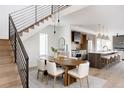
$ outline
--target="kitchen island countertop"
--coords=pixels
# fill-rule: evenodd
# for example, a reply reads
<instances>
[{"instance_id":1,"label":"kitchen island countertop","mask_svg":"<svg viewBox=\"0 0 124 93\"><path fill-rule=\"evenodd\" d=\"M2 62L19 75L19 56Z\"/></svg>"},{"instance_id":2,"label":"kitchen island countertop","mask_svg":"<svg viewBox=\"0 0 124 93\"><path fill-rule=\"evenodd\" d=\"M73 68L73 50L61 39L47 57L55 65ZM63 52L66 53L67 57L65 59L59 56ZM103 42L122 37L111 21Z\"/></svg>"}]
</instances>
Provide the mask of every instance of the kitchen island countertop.
<instances>
[{"instance_id":1,"label":"kitchen island countertop","mask_svg":"<svg viewBox=\"0 0 124 93\"><path fill-rule=\"evenodd\" d=\"M89 53L102 54L108 54L117 53L119 51L89 51L91 52L87 52Z\"/></svg>"}]
</instances>

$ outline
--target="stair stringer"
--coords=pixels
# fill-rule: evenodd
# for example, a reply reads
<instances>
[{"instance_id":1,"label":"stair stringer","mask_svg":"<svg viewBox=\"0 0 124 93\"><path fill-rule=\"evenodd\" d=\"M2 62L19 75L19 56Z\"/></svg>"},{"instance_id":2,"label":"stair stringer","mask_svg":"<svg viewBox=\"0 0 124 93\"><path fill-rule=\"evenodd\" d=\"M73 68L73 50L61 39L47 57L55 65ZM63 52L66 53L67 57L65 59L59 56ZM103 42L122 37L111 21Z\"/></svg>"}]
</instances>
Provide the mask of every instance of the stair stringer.
<instances>
[{"instance_id":1,"label":"stair stringer","mask_svg":"<svg viewBox=\"0 0 124 93\"><path fill-rule=\"evenodd\" d=\"M39 24L39 26L35 25L34 24L34 29L30 29L29 27L29 32L23 32L23 35L21 36L21 40L24 41L26 40L40 31L51 24L52 24L52 18L47 19L49 20L44 20L43 24L41 21Z\"/></svg>"},{"instance_id":2,"label":"stair stringer","mask_svg":"<svg viewBox=\"0 0 124 93\"><path fill-rule=\"evenodd\" d=\"M24 41L35 34L43 29L49 25L51 25L52 24L53 26L52 18L50 17L49 16L48 20L44 20L44 23L40 23L40 25L39 26L35 25L34 28L35 29L29 29L29 32L23 32L23 35L21 37L22 41ZM77 6L71 6L61 11L60 12L61 16L60 17L70 14L84 8L88 7L90 5L81 5ZM57 16L57 14L54 15Z\"/></svg>"}]
</instances>

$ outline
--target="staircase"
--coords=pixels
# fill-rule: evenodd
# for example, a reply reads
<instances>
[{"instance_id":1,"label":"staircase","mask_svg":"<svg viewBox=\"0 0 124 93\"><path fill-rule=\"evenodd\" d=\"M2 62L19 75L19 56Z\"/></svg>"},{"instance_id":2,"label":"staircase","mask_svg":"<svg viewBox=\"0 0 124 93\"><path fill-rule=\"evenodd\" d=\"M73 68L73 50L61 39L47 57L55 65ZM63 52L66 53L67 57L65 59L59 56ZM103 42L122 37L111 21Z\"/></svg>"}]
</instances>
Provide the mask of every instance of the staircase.
<instances>
[{"instance_id":1,"label":"staircase","mask_svg":"<svg viewBox=\"0 0 124 93\"><path fill-rule=\"evenodd\" d=\"M44 28L51 24L52 22L52 20L50 16L47 20L45 18L44 21L39 23L38 25L34 25L32 28L28 28L28 30L24 31L23 31L19 33L22 41L23 41L29 38L40 31Z\"/></svg>"},{"instance_id":2,"label":"staircase","mask_svg":"<svg viewBox=\"0 0 124 93\"><path fill-rule=\"evenodd\" d=\"M60 11L64 10L70 6L68 5L44 5L40 6L42 5L38 5L34 6L32 5L30 6L29 6L21 10L13 12L14 13L10 13L10 14L12 18L16 28L20 36L22 41L26 40L27 39L36 33L39 32L39 31L52 23L52 16L56 16L56 14Z\"/></svg>"},{"instance_id":3,"label":"staircase","mask_svg":"<svg viewBox=\"0 0 124 93\"><path fill-rule=\"evenodd\" d=\"M10 88L18 87L22 87L18 71L15 63L14 62L14 57L13 52L11 47L10 42L9 40L0 40L0 89L1 87L5 88L9 87Z\"/></svg>"},{"instance_id":4,"label":"staircase","mask_svg":"<svg viewBox=\"0 0 124 93\"><path fill-rule=\"evenodd\" d=\"M10 45L10 42L7 40L0 40L0 65L5 64L6 64L14 62L13 59L14 61L13 56L12 49Z\"/></svg>"}]
</instances>

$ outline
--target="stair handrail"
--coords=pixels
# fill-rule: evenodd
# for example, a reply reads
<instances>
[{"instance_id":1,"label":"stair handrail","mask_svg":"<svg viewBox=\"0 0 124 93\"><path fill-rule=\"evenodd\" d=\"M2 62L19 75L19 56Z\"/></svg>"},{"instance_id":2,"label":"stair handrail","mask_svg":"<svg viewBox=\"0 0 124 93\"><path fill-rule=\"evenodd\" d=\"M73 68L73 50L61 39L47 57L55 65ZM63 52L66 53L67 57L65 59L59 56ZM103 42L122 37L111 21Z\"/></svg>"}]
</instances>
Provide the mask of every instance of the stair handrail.
<instances>
[{"instance_id":1,"label":"stair handrail","mask_svg":"<svg viewBox=\"0 0 124 93\"><path fill-rule=\"evenodd\" d=\"M28 29L33 27L35 25L39 24L39 23L44 21L44 19L48 19L49 17L53 17L51 16L59 11L61 11L66 8L70 6L68 5L29 5L31 6L27 6L27 8L24 8L18 11L17 11L10 13L11 16L14 22L17 29L17 32L22 32Z\"/></svg>"},{"instance_id":2,"label":"stair handrail","mask_svg":"<svg viewBox=\"0 0 124 93\"><path fill-rule=\"evenodd\" d=\"M28 72L29 66L29 58L27 53L21 40L16 28L12 18L10 14L9 17L9 39L11 43L12 47L12 48L14 52L15 63L17 64L18 70L22 84L22 85L24 88L28 88L29 86L29 70ZM25 81L24 79L25 77ZM23 75L24 74L26 75Z\"/></svg>"}]
</instances>

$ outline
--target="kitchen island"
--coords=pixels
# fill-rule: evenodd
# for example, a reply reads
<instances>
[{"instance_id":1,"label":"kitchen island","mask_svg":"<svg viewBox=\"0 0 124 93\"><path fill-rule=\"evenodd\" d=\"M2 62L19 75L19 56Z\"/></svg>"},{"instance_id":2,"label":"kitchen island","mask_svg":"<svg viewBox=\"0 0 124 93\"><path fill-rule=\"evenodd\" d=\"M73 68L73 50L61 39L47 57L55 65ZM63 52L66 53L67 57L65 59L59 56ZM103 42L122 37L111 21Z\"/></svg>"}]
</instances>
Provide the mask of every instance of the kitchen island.
<instances>
[{"instance_id":1,"label":"kitchen island","mask_svg":"<svg viewBox=\"0 0 124 93\"><path fill-rule=\"evenodd\" d=\"M104 52L92 51L93 52L89 52L88 55L88 59L90 63L90 66L93 67L101 69L102 68L107 65L107 64L106 60L107 61L111 62L109 61L115 61L115 59L118 59L118 61L120 57L119 56L118 52L116 51L108 51ZM111 59L104 60L103 57L108 57Z\"/></svg>"}]
</instances>

